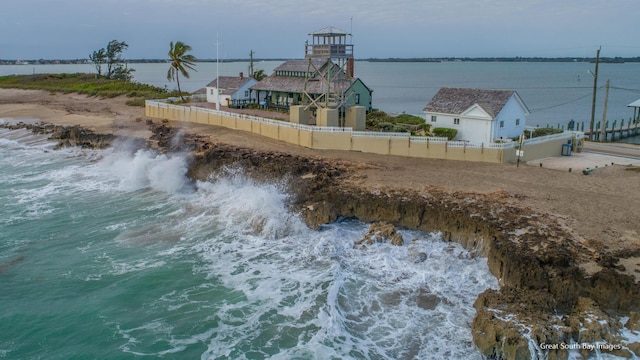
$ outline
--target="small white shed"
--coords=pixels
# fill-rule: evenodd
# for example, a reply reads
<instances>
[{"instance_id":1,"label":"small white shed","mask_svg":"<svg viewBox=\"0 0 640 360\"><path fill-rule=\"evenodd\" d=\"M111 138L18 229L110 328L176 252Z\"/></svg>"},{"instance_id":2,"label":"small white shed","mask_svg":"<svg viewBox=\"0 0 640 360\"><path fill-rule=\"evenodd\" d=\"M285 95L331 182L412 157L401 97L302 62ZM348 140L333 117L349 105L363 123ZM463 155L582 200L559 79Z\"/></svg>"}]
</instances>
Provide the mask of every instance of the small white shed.
<instances>
[{"instance_id":1,"label":"small white shed","mask_svg":"<svg viewBox=\"0 0 640 360\"><path fill-rule=\"evenodd\" d=\"M249 102L251 93L250 87L258 82L252 77L244 77L242 72L237 77L221 76L209 83L206 87L207 102L213 103L217 103L218 91L219 90L220 105L224 106L228 106L231 104L240 104L244 102Z\"/></svg>"},{"instance_id":2,"label":"small white shed","mask_svg":"<svg viewBox=\"0 0 640 360\"><path fill-rule=\"evenodd\" d=\"M516 91L508 90L497 90L462 88L441 88L423 110L425 114L426 124L431 124L432 128L439 127L457 129L456 140L468 141L473 144L491 143L501 139L506 139L518 136L524 132L526 120L530 112Z\"/></svg>"}]
</instances>

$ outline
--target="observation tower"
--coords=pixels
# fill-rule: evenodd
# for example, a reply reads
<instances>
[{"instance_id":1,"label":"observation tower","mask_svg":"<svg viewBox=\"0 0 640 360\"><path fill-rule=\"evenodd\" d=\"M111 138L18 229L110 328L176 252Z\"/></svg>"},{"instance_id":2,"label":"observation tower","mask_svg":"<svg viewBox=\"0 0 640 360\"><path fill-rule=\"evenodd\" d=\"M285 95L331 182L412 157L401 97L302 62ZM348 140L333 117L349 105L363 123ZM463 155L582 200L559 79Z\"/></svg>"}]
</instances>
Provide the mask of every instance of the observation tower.
<instances>
[{"instance_id":1,"label":"observation tower","mask_svg":"<svg viewBox=\"0 0 640 360\"><path fill-rule=\"evenodd\" d=\"M305 41L305 57L308 61L308 66L303 93L303 102L305 109L317 112L318 109L335 109L340 119L344 117L348 99L353 95L350 88L353 81L354 69L353 44L347 44L347 38L350 34L334 27L326 27L309 34L312 38L311 43ZM344 125L344 122L339 120L340 125Z\"/></svg>"}]
</instances>

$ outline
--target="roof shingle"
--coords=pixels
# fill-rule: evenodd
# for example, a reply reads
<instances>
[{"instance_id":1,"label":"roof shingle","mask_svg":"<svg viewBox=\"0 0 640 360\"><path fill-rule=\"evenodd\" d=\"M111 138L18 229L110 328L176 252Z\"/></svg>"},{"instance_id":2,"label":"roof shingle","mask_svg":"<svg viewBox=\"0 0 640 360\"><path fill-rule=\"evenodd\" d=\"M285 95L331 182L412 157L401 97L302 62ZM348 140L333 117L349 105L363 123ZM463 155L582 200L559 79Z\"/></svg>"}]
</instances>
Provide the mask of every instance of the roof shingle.
<instances>
[{"instance_id":1,"label":"roof shingle","mask_svg":"<svg viewBox=\"0 0 640 360\"><path fill-rule=\"evenodd\" d=\"M236 76L232 77L228 76L219 76L218 79L215 79L206 86L209 87L218 88L217 83L220 83L221 94L230 95L239 89L246 83L252 80L252 77L242 77Z\"/></svg>"},{"instance_id":2,"label":"roof shingle","mask_svg":"<svg viewBox=\"0 0 640 360\"><path fill-rule=\"evenodd\" d=\"M477 104L491 116L495 118L509 100L516 92L512 90L495 90L464 88L441 88L422 111L429 112L452 114L460 114L474 105Z\"/></svg>"}]
</instances>

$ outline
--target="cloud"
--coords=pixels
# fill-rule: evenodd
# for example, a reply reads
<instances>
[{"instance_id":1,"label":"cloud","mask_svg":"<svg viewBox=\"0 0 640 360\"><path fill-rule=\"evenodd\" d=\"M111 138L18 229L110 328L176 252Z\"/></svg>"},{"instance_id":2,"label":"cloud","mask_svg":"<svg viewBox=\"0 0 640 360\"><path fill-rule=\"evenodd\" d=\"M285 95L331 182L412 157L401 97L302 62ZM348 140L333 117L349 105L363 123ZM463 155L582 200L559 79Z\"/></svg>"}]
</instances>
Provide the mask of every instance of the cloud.
<instances>
[{"instance_id":1,"label":"cloud","mask_svg":"<svg viewBox=\"0 0 640 360\"><path fill-rule=\"evenodd\" d=\"M482 56L533 53L543 56L561 55L564 49L590 48L589 53L594 46L615 44L623 56L638 55L640 51L635 38L640 2L636 0L619 0L607 2L600 0L531 0L525 1L503 0L404 0L388 1L366 0L327 0L320 2L281 0L276 3L259 0L230 0L222 1L200 0L105 0L94 2L79 0L23 0L7 2L0 13L0 29L13 36L3 38L0 58L69 58L82 57L113 39L127 41L130 46L125 55L129 58L165 57L169 41L181 40L190 44L197 56L207 58L215 57L216 33L222 38L226 58L245 57L252 48L259 57L303 57L303 44L310 32L331 25L354 33L356 57L461 56ZM565 54L571 56L569 49Z\"/></svg>"}]
</instances>

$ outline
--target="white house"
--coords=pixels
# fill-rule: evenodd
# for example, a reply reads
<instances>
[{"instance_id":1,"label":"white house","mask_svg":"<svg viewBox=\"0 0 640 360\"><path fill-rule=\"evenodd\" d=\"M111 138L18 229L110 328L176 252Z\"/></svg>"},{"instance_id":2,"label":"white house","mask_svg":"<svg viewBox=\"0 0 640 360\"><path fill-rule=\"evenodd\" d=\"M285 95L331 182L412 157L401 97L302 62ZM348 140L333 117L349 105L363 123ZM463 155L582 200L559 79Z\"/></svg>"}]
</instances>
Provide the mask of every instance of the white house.
<instances>
[{"instance_id":1,"label":"white house","mask_svg":"<svg viewBox=\"0 0 640 360\"><path fill-rule=\"evenodd\" d=\"M217 103L217 91L220 90L219 99L220 97L220 105L225 106L240 106L251 101L250 96L251 92L249 88L258 82L252 77L244 77L242 72L237 77L223 76L219 76L218 79L215 79L206 86L206 90L207 102L213 103Z\"/></svg>"},{"instance_id":2,"label":"white house","mask_svg":"<svg viewBox=\"0 0 640 360\"><path fill-rule=\"evenodd\" d=\"M431 124L432 128L439 127L457 129L456 140L467 141L474 144L491 143L497 140L512 138L518 136L524 132L526 118L531 113L516 91L508 90L497 90L458 88L441 88L423 110L425 114L426 124Z\"/></svg>"}]
</instances>

